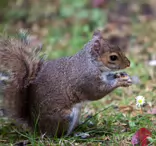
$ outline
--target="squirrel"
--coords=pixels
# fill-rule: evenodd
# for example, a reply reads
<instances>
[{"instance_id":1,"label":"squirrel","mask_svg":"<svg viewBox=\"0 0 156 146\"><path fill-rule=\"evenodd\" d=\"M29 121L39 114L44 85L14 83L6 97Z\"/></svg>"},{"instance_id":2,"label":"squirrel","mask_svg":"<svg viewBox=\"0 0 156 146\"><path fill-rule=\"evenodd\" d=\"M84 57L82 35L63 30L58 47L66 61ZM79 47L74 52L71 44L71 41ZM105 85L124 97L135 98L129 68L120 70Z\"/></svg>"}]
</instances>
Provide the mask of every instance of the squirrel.
<instances>
[{"instance_id":1,"label":"squirrel","mask_svg":"<svg viewBox=\"0 0 156 146\"><path fill-rule=\"evenodd\" d=\"M102 98L118 87L127 87L133 84L129 75L124 72L120 72L116 73L116 71L130 67L130 61L119 47L111 44L103 38L100 30L96 30L93 35L90 41L83 46L85 47L76 54L71 56L53 60L42 60L37 54L41 51L39 49L35 49L29 42L17 39L0 38L0 82L3 83L3 95L4 93L3 102L6 115L14 119L18 123L26 123L31 129L35 129L36 123L40 133L44 133L50 136L55 136L70 135L77 126L78 126L82 103L86 101L94 101Z\"/></svg>"}]
</instances>

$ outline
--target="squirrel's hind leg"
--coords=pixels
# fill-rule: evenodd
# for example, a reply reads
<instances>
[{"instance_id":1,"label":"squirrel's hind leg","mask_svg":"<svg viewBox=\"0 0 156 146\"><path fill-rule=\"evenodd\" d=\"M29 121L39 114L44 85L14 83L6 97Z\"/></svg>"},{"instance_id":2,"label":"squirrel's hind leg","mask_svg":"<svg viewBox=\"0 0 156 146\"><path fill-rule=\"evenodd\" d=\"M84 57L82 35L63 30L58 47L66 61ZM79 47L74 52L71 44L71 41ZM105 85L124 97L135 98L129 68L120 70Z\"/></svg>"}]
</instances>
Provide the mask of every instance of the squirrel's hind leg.
<instances>
[{"instance_id":1,"label":"squirrel's hind leg","mask_svg":"<svg viewBox=\"0 0 156 146\"><path fill-rule=\"evenodd\" d=\"M44 113L40 114L39 123L38 123L41 134L45 134L49 135L53 137L60 137L65 135L67 136L71 134L74 129L79 123L79 119L81 107L81 105L77 104L71 109L64 109L60 111L53 113L52 115L47 113L47 111L44 115Z\"/></svg>"},{"instance_id":2,"label":"squirrel's hind leg","mask_svg":"<svg viewBox=\"0 0 156 146\"><path fill-rule=\"evenodd\" d=\"M70 117L70 121L68 130L66 135L68 135L66 136L70 135L75 128L77 125L78 127L79 121L81 110L81 106L83 105L79 104L76 104L72 109L72 111Z\"/></svg>"}]
</instances>

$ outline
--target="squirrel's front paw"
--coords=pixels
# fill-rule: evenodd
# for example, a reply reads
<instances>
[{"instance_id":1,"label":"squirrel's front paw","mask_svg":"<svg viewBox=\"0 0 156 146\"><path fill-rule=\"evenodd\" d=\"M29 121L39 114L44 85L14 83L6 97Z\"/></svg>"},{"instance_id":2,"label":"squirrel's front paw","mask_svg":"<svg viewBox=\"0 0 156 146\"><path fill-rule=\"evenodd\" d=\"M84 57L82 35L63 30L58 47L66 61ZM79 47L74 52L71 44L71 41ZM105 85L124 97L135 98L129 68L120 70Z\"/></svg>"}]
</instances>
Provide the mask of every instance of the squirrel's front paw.
<instances>
[{"instance_id":1,"label":"squirrel's front paw","mask_svg":"<svg viewBox=\"0 0 156 146\"><path fill-rule=\"evenodd\" d=\"M115 79L117 79L117 82L118 86L128 87L128 86L132 85L132 81L130 77L127 73L123 72L119 73L116 73L114 76Z\"/></svg>"}]
</instances>

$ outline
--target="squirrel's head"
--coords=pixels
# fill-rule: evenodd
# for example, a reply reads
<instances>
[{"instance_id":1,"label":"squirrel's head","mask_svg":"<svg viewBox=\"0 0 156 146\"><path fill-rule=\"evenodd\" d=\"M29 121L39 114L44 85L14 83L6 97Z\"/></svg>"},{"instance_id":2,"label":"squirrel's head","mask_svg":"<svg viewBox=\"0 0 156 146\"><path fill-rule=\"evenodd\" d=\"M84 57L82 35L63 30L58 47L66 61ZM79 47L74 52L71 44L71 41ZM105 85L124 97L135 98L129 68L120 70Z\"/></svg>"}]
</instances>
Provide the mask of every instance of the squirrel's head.
<instances>
[{"instance_id":1,"label":"squirrel's head","mask_svg":"<svg viewBox=\"0 0 156 146\"><path fill-rule=\"evenodd\" d=\"M98 62L100 62L100 63L101 68L102 66L109 71L113 71L123 69L130 66L130 62L126 56L125 55L123 51L119 47L112 44L108 41L106 40L102 37L102 33L98 30L94 32L92 40L93 40L93 42L91 50L91 54L95 57Z\"/></svg>"}]
</instances>

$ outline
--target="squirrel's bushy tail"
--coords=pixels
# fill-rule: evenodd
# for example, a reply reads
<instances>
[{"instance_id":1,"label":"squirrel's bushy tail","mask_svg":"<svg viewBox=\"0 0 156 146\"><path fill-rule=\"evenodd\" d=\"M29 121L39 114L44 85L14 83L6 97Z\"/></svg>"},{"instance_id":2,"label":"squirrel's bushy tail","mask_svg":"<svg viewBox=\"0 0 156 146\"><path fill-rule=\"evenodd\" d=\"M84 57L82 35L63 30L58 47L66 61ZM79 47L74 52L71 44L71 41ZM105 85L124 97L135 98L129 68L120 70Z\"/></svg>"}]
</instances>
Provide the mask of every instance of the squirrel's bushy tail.
<instances>
[{"instance_id":1,"label":"squirrel's bushy tail","mask_svg":"<svg viewBox=\"0 0 156 146\"><path fill-rule=\"evenodd\" d=\"M21 118L26 118L27 109L28 103L27 91L27 87L32 83L36 76L40 66L40 60L38 56L38 52L37 48L32 47L31 44L26 41L19 40L11 38L0 38L0 86L3 84L4 89L3 94L4 95L3 99L4 103L4 107L9 115L12 117Z\"/></svg>"}]
</instances>

